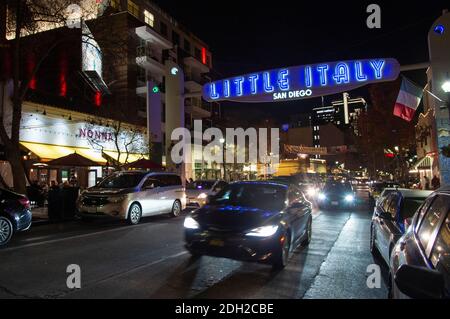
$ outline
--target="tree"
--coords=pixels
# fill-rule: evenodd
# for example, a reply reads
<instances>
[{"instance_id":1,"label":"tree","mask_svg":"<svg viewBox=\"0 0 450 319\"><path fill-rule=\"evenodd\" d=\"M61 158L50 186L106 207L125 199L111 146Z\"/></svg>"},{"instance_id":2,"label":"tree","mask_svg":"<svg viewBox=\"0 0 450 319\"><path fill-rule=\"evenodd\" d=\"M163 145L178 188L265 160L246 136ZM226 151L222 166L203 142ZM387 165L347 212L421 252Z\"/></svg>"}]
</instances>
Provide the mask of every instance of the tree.
<instances>
[{"instance_id":1,"label":"tree","mask_svg":"<svg viewBox=\"0 0 450 319\"><path fill-rule=\"evenodd\" d=\"M37 73L43 63L57 46L75 40L71 36L55 38L53 42L38 50L31 45L23 46L24 37L36 34L43 31L67 26L71 28L77 26L71 22L83 21L97 17L102 9L97 1L89 0L57 0L53 1L43 0L1 0L0 9L7 7L6 32L9 40L0 47L10 52L11 60L11 72L0 79L4 83L9 80L12 82L11 107L11 114L6 114L4 106L0 111L0 139L5 149L5 156L11 167L15 192L26 193L26 180L25 169L21 157L19 139L22 110L22 105L27 96L33 78ZM108 35L108 41L102 41L102 50L110 50L109 56L125 53L127 46L123 44L126 40L107 31L109 26L104 27L103 33ZM36 62L28 72L24 72L25 67L23 61L26 51L33 51ZM83 34L82 40L90 43L92 39L90 34ZM103 21L104 25L108 23Z\"/></svg>"},{"instance_id":2,"label":"tree","mask_svg":"<svg viewBox=\"0 0 450 319\"><path fill-rule=\"evenodd\" d=\"M108 127L101 126L93 122L86 125L86 131L94 132L91 134L87 134L87 139L90 145L95 149L101 151L103 156L105 156L104 150L107 145L114 147L114 150L117 154L113 161L112 166L119 170L121 169L121 162L128 163L131 154L139 154L143 157L148 155L150 152L150 147L143 131L131 127L120 121L113 121L108 123Z\"/></svg>"}]
</instances>

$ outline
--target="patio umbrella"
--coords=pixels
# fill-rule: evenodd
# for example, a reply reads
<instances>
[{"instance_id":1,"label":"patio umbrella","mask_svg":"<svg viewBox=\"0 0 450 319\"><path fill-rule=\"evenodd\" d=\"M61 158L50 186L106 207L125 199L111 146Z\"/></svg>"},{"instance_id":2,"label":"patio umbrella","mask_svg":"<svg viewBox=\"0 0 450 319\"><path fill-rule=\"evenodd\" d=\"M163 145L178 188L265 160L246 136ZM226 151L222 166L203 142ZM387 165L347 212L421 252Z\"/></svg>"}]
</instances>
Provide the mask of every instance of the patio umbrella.
<instances>
[{"instance_id":1,"label":"patio umbrella","mask_svg":"<svg viewBox=\"0 0 450 319\"><path fill-rule=\"evenodd\" d=\"M55 159L47 163L50 166L55 166L76 167L84 167L95 166L99 166L99 164L98 163L91 160L76 153L72 153L72 154Z\"/></svg>"},{"instance_id":2,"label":"patio umbrella","mask_svg":"<svg viewBox=\"0 0 450 319\"><path fill-rule=\"evenodd\" d=\"M142 169L153 170L157 170L159 171L164 170L164 167L161 165L150 160L142 158L134 162L130 163L124 165L124 168L129 169Z\"/></svg>"}]
</instances>

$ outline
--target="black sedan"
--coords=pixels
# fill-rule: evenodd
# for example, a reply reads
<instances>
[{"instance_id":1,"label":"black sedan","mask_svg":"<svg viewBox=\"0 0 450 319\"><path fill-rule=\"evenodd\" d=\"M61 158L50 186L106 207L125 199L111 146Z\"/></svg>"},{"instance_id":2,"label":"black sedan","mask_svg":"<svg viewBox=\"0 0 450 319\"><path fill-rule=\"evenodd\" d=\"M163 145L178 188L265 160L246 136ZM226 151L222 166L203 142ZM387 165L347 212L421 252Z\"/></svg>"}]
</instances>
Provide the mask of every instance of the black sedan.
<instances>
[{"instance_id":1,"label":"black sedan","mask_svg":"<svg viewBox=\"0 0 450 319\"><path fill-rule=\"evenodd\" d=\"M187 216L184 223L186 247L191 254L195 256L205 255L228 258L245 261L253 261L273 264L273 268L283 268L296 247L300 245L308 245L311 239L312 226L311 203L306 200L301 192L297 187L284 184L265 181L266 182L237 182L229 185L208 200L208 204Z\"/></svg>"},{"instance_id":2,"label":"black sedan","mask_svg":"<svg viewBox=\"0 0 450 319\"><path fill-rule=\"evenodd\" d=\"M32 216L30 208L30 202L26 196L9 191L4 189L0 189L0 247L4 246L8 243L15 232L27 230L31 226Z\"/></svg>"},{"instance_id":3,"label":"black sedan","mask_svg":"<svg viewBox=\"0 0 450 319\"><path fill-rule=\"evenodd\" d=\"M323 188L317 195L317 200L320 208L347 208L354 207L356 199L354 191L351 184L345 181L328 181Z\"/></svg>"},{"instance_id":4,"label":"black sedan","mask_svg":"<svg viewBox=\"0 0 450 319\"><path fill-rule=\"evenodd\" d=\"M450 298L450 187L446 187L439 190L428 197L416 213L412 221L412 225L398 241L393 249L390 260L390 277L389 284L390 297L397 298Z\"/></svg>"}]
</instances>

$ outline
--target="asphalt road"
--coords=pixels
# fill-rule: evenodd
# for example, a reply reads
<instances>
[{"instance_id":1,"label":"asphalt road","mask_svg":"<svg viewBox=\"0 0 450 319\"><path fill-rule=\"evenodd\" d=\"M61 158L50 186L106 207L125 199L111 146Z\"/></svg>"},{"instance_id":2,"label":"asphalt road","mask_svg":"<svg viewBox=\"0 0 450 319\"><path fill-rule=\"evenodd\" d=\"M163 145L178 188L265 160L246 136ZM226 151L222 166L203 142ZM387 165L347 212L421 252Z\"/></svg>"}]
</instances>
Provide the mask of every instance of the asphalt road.
<instances>
[{"instance_id":1,"label":"asphalt road","mask_svg":"<svg viewBox=\"0 0 450 319\"><path fill-rule=\"evenodd\" d=\"M212 257L191 258L183 247L183 216L172 218L164 216L148 218L136 226L128 226L123 223L114 221L75 222L37 226L24 233L17 234L8 247L0 250L0 298L334 298L385 298L387 294L386 284L387 274L386 266L373 258L369 251L370 208L365 205L365 198L361 198L363 205L354 211L314 211L313 236L309 247L296 251L285 269L275 273L268 265L248 263ZM367 265L380 263L383 278L380 288L368 289L366 282L368 276ZM66 285L67 274L66 269L69 264L78 264L81 269L81 289L68 289Z\"/></svg>"}]
</instances>

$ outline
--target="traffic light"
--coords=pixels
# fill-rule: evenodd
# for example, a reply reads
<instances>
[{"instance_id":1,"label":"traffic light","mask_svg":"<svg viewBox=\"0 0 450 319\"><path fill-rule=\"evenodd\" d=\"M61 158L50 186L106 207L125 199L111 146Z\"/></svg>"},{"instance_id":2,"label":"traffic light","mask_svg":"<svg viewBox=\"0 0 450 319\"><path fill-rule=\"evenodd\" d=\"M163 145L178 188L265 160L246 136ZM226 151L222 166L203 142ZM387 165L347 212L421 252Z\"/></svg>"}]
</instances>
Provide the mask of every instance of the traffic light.
<instances>
[{"instance_id":1,"label":"traffic light","mask_svg":"<svg viewBox=\"0 0 450 319\"><path fill-rule=\"evenodd\" d=\"M152 89L152 92L155 93L155 94L160 92L160 90L159 86L155 85L154 85Z\"/></svg>"}]
</instances>

